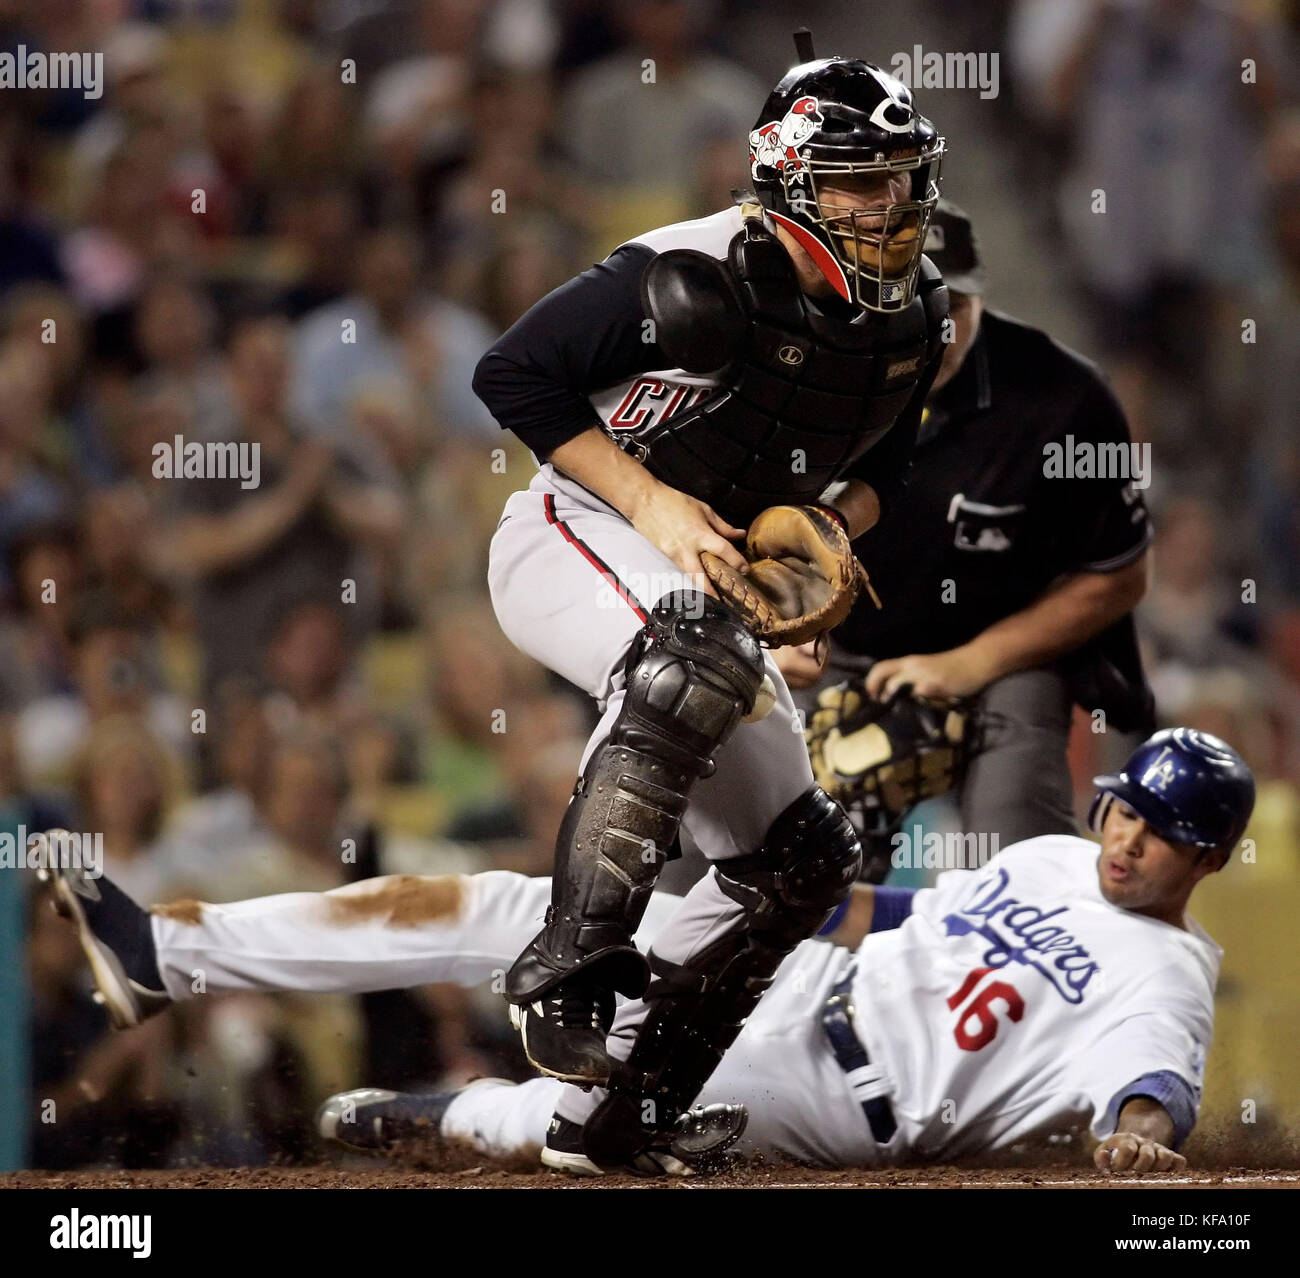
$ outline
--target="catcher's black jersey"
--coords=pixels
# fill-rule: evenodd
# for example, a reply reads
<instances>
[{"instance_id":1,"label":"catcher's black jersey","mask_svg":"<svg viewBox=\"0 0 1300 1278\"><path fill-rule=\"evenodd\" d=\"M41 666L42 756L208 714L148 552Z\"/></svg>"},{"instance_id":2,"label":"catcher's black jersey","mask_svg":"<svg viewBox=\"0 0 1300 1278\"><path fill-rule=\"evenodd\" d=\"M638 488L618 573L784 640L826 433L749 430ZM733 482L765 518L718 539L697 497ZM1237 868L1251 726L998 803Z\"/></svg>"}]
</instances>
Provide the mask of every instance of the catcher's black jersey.
<instances>
[{"instance_id":1,"label":"catcher's black jersey","mask_svg":"<svg viewBox=\"0 0 1300 1278\"><path fill-rule=\"evenodd\" d=\"M1036 329L993 311L985 311L977 339L959 372L933 399L920 431L907 500L855 544L885 606L882 611L858 605L834 637L848 651L880 658L943 651L966 642L995 622L1031 604L1058 576L1075 571L1112 572L1138 559L1152 535L1140 488L1150 479L1139 454L1134 455L1123 411L1092 365Z\"/></svg>"},{"instance_id":2,"label":"catcher's black jersey","mask_svg":"<svg viewBox=\"0 0 1300 1278\"><path fill-rule=\"evenodd\" d=\"M666 420L685 416L725 385L726 369L703 374L675 366L657 342L643 302L643 275L656 256L674 249L691 249L723 262L743 222L740 206L711 216L658 229L620 247L610 257L543 298L505 334L478 364L474 387L502 426L514 432L541 458L594 425L635 454L636 441L653 437ZM904 378L901 408L889 410L883 428L878 426L864 439L865 451L843 450L853 457L826 480L860 478L873 485L884 511L895 505L903 490L924 392L908 397ZM730 504L732 522L747 523L758 508L784 500L812 500L825 486L817 476L810 493L765 492L761 501L739 497ZM721 440L709 442L709 455L698 468L700 496L728 515L728 503L715 499L718 476L705 473L732 468L716 455ZM673 473L660 476L685 491L692 491L692 468L677 462ZM918 360L903 370L919 383ZM746 464L737 459L734 468L738 474Z\"/></svg>"}]
</instances>

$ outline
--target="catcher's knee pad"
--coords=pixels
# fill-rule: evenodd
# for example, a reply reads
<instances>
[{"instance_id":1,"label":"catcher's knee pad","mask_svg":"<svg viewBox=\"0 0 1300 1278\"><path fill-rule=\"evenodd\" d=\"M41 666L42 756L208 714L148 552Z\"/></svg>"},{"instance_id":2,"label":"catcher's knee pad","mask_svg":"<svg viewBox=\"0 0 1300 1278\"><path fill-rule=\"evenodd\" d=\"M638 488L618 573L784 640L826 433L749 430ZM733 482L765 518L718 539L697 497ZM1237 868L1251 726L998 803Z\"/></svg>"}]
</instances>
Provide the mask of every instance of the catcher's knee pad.
<instances>
[{"instance_id":1,"label":"catcher's knee pad","mask_svg":"<svg viewBox=\"0 0 1300 1278\"><path fill-rule=\"evenodd\" d=\"M754 854L716 863L717 880L721 889L748 910L753 930L781 937L792 936L794 944L816 931L836 906L846 898L861 869L862 850L859 838L843 808L816 784L790 804L772 823L762 848Z\"/></svg>"},{"instance_id":2,"label":"catcher's knee pad","mask_svg":"<svg viewBox=\"0 0 1300 1278\"><path fill-rule=\"evenodd\" d=\"M730 736L739 722L752 710L765 674L762 647L732 610L701 592L686 590L669 593L656 604L630 650L625 663L626 694L623 708L610 739L639 748L653 755L678 762L703 776L712 771L711 753Z\"/></svg>"},{"instance_id":3,"label":"catcher's knee pad","mask_svg":"<svg viewBox=\"0 0 1300 1278\"><path fill-rule=\"evenodd\" d=\"M698 592L680 592L659 602L633 646L626 663L627 691L609 738L594 751L577 786L557 839L552 905L545 928L509 971L506 992L514 1002L530 1002L573 974L599 968L599 981L626 994L641 994L649 977L644 962L631 940L677 833L693 782L713 770L712 754L753 706L765 670L760 646L726 608Z\"/></svg>"}]
</instances>

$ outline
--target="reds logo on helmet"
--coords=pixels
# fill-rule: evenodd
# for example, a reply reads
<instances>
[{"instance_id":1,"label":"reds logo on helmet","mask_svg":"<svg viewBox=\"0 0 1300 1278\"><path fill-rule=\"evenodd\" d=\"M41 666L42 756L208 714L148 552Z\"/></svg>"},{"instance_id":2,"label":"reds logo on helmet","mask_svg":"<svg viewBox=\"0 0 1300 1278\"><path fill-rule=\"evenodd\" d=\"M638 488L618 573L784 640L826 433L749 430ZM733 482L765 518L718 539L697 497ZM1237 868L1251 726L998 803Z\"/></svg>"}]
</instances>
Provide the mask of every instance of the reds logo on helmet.
<instances>
[{"instance_id":1,"label":"reds logo on helmet","mask_svg":"<svg viewBox=\"0 0 1300 1278\"><path fill-rule=\"evenodd\" d=\"M877 69L876 77L887 97L878 104L870 116L871 123L891 133L906 133L912 129L916 118L915 112L909 101L909 90L901 81Z\"/></svg>"},{"instance_id":2,"label":"reds logo on helmet","mask_svg":"<svg viewBox=\"0 0 1300 1278\"><path fill-rule=\"evenodd\" d=\"M799 150L824 122L816 97L804 96L795 101L782 119L764 124L752 131L749 136L752 176L757 177L757 170L760 165L802 175L804 165Z\"/></svg>"}]
</instances>

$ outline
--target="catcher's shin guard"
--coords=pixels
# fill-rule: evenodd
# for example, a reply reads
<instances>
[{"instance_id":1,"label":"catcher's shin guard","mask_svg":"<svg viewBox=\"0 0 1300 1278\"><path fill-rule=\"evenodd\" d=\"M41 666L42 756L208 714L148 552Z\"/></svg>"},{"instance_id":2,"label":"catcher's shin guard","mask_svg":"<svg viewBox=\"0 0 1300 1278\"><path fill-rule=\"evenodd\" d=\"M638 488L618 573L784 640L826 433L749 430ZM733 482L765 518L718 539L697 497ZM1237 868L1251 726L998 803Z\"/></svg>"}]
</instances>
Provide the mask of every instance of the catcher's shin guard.
<instances>
[{"instance_id":1,"label":"catcher's shin guard","mask_svg":"<svg viewBox=\"0 0 1300 1278\"><path fill-rule=\"evenodd\" d=\"M579 781L558 836L551 905L544 928L509 970L506 995L516 1005L529 1056L536 1066L562 1077L598 1078L609 1068L603 1050L606 1014L589 1015L582 1006L612 1005L611 990L639 996L649 980L648 967L632 940L666 856L675 839L693 782L713 771L712 754L752 709L764 675L763 654L756 640L728 608L696 591L681 591L665 597L654 609L626 659L626 697L608 739L594 751ZM575 1034L589 1041L589 1067L555 1068L536 1055L548 1016L568 1022L553 1027L576 1047ZM575 982L600 992L566 1011L552 993L563 981L570 996ZM532 1036L525 1018L530 1008L534 1019Z\"/></svg>"},{"instance_id":2,"label":"catcher's shin guard","mask_svg":"<svg viewBox=\"0 0 1300 1278\"><path fill-rule=\"evenodd\" d=\"M670 1128L698 1095L771 982L781 962L801 941L815 932L850 891L860 869L861 849L851 823L839 805L816 785L799 797L774 821L763 847L755 854L714 864L718 884L746 910L733 928L683 966L669 964L651 952L650 965L656 977L644 995L649 1010L626 1061L613 1067L609 1095L584 1125L584 1148L597 1165L619 1165L636 1156L661 1131Z\"/></svg>"}]
</instances>

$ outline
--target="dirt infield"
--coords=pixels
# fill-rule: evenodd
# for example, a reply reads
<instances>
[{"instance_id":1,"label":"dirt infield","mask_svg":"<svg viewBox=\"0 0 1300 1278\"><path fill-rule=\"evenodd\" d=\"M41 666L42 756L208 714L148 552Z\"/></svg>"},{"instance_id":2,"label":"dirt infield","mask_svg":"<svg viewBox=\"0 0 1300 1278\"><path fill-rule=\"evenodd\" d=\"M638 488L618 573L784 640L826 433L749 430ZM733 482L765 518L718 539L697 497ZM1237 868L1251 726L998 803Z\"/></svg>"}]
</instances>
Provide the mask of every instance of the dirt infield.
<instances>
[{"instance_id":1,"label":"dirt infield","mask_svg":"<svg viewBox=\"0 0 1300 1278\"><path fill-rule=\"evenodd\" d=\"M1261 1130L1212 1120L1201 1125L1186 1145L1190 1166L1180 1175L1105 1176L1093 1169L1084 1141L1071 1140L984 1158L981 1164L879 1169L822 1169L792 1164L742 1163L722 1175L681 1178L644 1178L631 1176L573 1177L548 1172L537 1164L537 1151L525 1152L507 1164L493 1162L463 1146L434 1138L411 1139L389 1156L342 1155L313 1165L246 1168L192 1168L164 1170L27 1171L0 1175L0 1188L398 1189L457 1188L461 1189L726 1188L760 1189L879 1188L1011 1188L1105 1189L1122 1187L1241 1188L1300 1188L1300 1140L1286 1129Z\"/></svg>"},{"instance_id":2,"label":"dirt infield","mask_svg":"<svg viewBox=\"0 0 1300 1278\"><path fill-rule=\"evenodd\" d=\"M1117 1187L1244 1188L1300 1188L1300 1172L1237 1168L1209 1172L1190 1170L1178 1176L1104 1177L1086 1168L971 1169L948 1167L882 1171L868 1170L827 1171L796 1167L748 1168L709 1178L647 1179L633 1177L575 1178L543 1172L509 1172L481 1164L456 1171L430 1171L384 1165L352 1167L323 1165L306 1167L132 1171L23 1172L0 1176L0 1188L94 1188L305 1189L473 1189L710 1188L779 1189L870 1188L975 1188L1018 1187L1100 1189Z\"/></svg>"}]
</instances>

